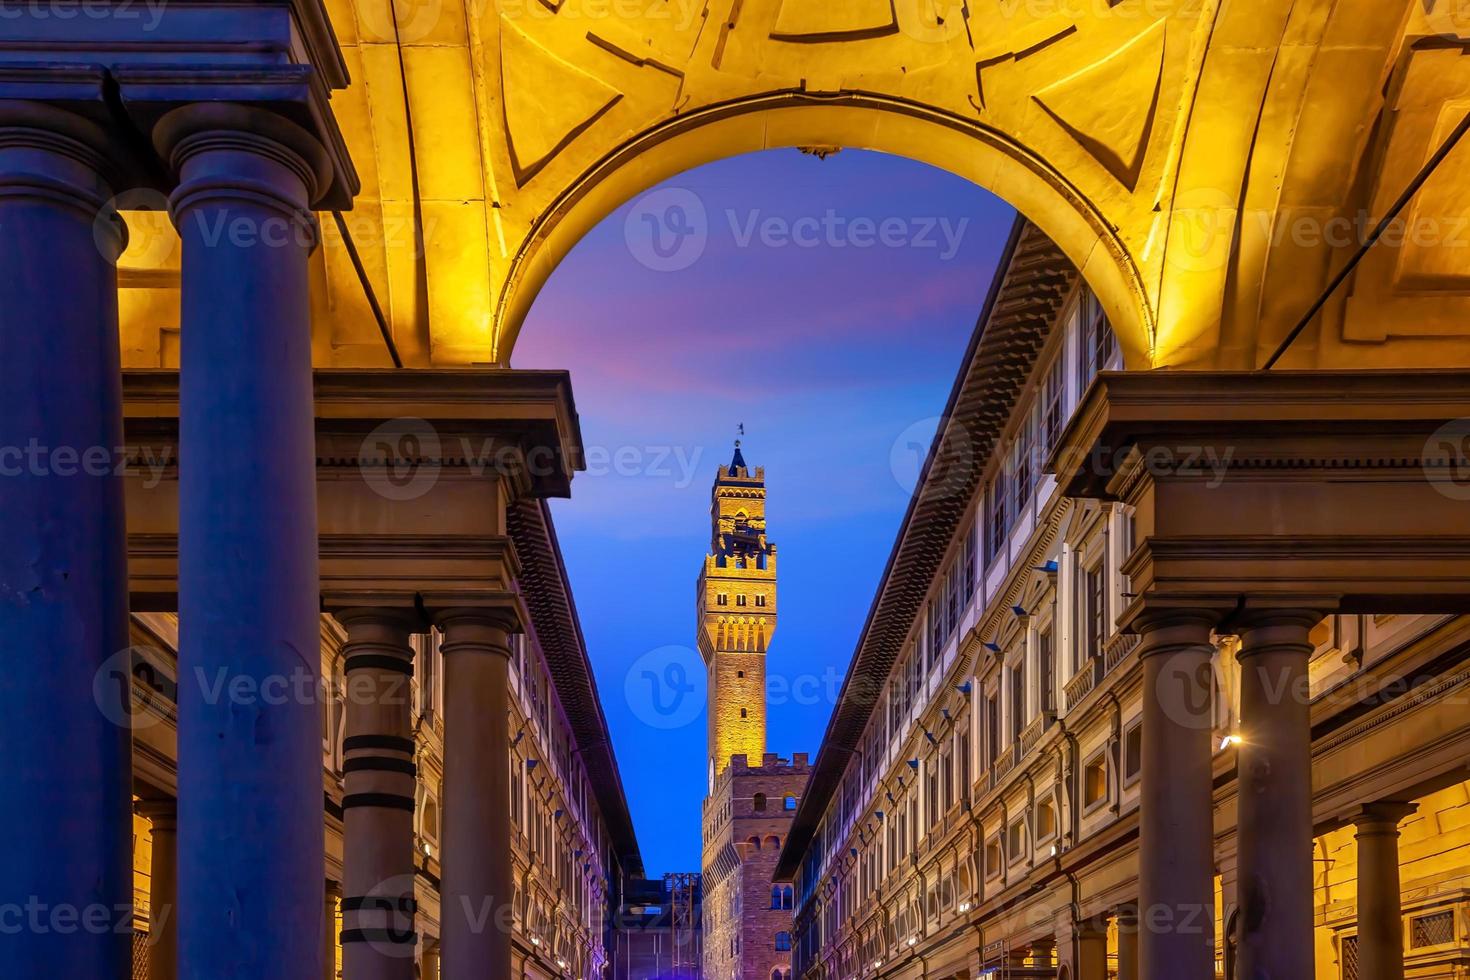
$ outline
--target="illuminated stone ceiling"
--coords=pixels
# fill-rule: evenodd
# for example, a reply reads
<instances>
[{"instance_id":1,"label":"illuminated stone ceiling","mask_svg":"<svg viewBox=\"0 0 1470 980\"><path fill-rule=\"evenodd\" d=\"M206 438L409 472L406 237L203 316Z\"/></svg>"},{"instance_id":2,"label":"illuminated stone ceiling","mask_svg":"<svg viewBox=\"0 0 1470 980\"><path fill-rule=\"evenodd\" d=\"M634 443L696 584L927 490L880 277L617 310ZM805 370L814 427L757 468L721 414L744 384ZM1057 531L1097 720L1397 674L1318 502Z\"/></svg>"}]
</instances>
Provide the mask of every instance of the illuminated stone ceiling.
<instances>
[{"instance_id":1,"label":"illuminated stone ceiling","mask_svg":"<svg viewBox=\"0 0 1470 980\"><path fill-rule=\"evenodd\" d=\"M623 201L689 166L764 147L841 146L879 149L926 161L976 181L1026 212L1083 270L1117 323L1130 366L1254 366L1266 357L1357 244L1356 225L1385 209L1470 107L1470 77L1452 0L965 0L399 0L329 0L353 84L332 100L364 187L345 224L407 364L505 363L536 291L578 237ZM1470 363L1463 325L1470 317L1470 232L1456 224L1470 207L1463 146L1417 196L1409 218L1433 231L1375 251L1283 364L1345 366ZM130 216L135 238L123 265L124 355L130 365L176 360L177 248L159 216ZM327 240L316 261L317 362L336 365L386 364L373 312L331 215L322 216Z\"/></svg>"}]
</instances>

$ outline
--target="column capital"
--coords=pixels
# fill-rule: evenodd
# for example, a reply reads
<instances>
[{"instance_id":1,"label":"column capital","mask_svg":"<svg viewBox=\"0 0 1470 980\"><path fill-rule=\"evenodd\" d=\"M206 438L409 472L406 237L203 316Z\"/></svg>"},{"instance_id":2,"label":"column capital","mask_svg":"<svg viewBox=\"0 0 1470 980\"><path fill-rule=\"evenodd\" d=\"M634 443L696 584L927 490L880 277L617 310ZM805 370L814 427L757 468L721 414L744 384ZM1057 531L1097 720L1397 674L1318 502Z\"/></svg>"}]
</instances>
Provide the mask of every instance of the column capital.
<instances>
[{"instance_id":1,"label":"column capital","mask_svg":"<svg viewBox=\"0 0 1470 980\"><path fill-rule=\"evenodd\" d=\"M423 632L430 625L423 613L411 605L347 605L335 607L327 603L326 610L338 623L348 630L350 643L354 634L374 630L384 631L389 639L395 639L401 635Z\"/></svg>"},{"instance_id":2,"label":"column capital","mask_svg":"<svg viewBox=\"0 0 1470 980\"><path fill-rule=\"evenodd\" d=\"M1378 801L1363 805L1351 814L1350 818L1357 827L1357 836L1381 834L1397 835L1399 822L1418 812L1418 804L1396 801Z\"/></svg>"},{"instance_id":3,"label":"column capital","mask_svg":"<svg viewBox=\"0 0 1470 980\"><path fill-rule=\"evenodd\" d=\"M1143 659L1156 654L1177 652L1181 649L1212 645L1211 637L1219 623L1237 605L1234 601L1221 597L1182 602L1145 600L1129 617L1124 626L1142 637L1138 656Z\"/></svg>"},{"instance_id":4,"label":"column capital","mask_svg":"<svg viewBox=\"0 0 1470 980\"><path fill-rule=\"evenodd\" d=\"M437 610L432 613L433 623L445 634L440 648L446 655L460 649L496 652L509 656L508 636L523 631L523 618L516 609L502 606L462 606Z\"/></svg>"},{"instance_id":5,"label":"column capital","mask_svg":"<svg viewBox=\"0 0 1470 980\"><path fill-rule=\"evenodd\" d=\"M137 801L134 805L135 813L149 820L154 831L171 831L176 829L177 821L177 800L169 798L167 799L144 799Z\"/></svg>"},{"instance_id":6,"label":"column capital","mask_svg":"<svg viewBox=\"0 0 1470 980\"><path fill-rule=\"evenodd\" d=\"M94 237L109 261L115 262L127 244L127 227L110 204L122 179L118 159L126 155L122 147L100 125L81 116L44 103L25 100L0 100L0 154L4 155L0 168L0 195L39 198L80 210L86 217L94 221Z\"/></svg>"},{"instance_id":7,"label":"column capital","mask_svg":"<svg viewBox=\"0 0 1470 980\"><path fill-rule=\"evenodd\" d=\"M1240 660L1265 651L1288 652L1292 647L1309 652L1313 649L1307 634L1326 616L1332 614L1338 604L1334 597L1248 598L1221 628L1241 637L1241 647L1237 655Z\"/></svg>"}]
</instances>

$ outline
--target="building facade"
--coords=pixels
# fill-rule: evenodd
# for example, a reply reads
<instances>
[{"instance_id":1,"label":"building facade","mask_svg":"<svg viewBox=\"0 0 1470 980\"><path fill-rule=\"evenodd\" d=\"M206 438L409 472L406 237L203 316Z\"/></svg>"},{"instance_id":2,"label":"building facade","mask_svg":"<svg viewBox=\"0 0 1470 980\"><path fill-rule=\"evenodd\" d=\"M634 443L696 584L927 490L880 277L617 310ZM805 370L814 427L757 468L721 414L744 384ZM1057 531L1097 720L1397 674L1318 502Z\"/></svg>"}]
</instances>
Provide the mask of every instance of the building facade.
<instances>
[{"instance_id":1,"label":"building facade","mask_svg":"<svg viewBox=\"0 0 1470 980\"><path fill-rule=\"evenodd\" d=\"M730 465L720 467L711 489L711 547L697 581L698 644L708 672L708 794L703 802L704 976L707 980L782 980L790 972L792 891L789 886L776 885L770 877L809 773L806 755L798 753L788 760L766 751L766 656L777 622L776 546L766 538L766 493L764 468L749 469L737 441Z\"/></svg>"},{"instance_id":2,"label":"building facade","mask_svg":"<svg viewBox=\"0 0 1470 980\"><path fill-rule=\"evenodd\" d=\"M1107 319L1069 262L1033 227L1019 220L886 574L776 876L797 891L795 976L802 978L872 978L1260 976L1249 963L1294 961L1282 976L1336 980L1464 976L1470 963L1466 881L1470 879L1470 789L1461 763L1470 741L1464 702L1470 681L1470 621L1454 615L1409 614L1397 600L1376 614L1327 605L1253 615L1249 596L1223 613L1194 619L1198 655L1188 668L1157 674L1159 659L1173 655L1139 608L1175 574L1165 563L1175 530L1160 518L1161 501L1122 492L1080 492L1067 449L1120 361ZM1177 473L1240 493L1231 473L1260 474L1243 425L1234 452L1203 440L1188 447L1194 458L1155 456L1153 479L1167 488ZM1205 527L1243 519L1211 490L1190 504ZM1171 854L1173 843L1196 833L1200 850ZM1260 659L1285 650L1296 660L1289 670ZM1205 574L1221 575L1231 559L1218 554ZM1188 903L1177 897L1189 879L1202 885ZM1077 453L1098 470L1111 466L1101 454ZM1284 840L1280 827L1301 819L1300 835ZM1192 950L1204 950L1203 966L1187 967ZM1180 745L1201 750L1185 768Z\"/></svg>"}]
</instances>

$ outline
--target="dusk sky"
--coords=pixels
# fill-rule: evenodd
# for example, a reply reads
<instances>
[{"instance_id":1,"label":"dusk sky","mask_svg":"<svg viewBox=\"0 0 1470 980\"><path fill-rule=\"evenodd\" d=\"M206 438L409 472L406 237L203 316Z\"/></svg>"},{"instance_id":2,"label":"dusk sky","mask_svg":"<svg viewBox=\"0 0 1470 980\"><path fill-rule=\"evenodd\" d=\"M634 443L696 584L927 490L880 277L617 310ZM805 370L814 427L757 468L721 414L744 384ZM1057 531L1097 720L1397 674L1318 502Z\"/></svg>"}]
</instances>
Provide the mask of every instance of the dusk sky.
<instances>
[{"instance_id":1,"label":"dusk sky","mask_svg":"<svg viewBox=\"0 0 1470 980\"><path fill-rule=\"evenodd\" d=\"M950 174L895 157L848 150L824 160L787 149L734 158L693 170L630 202L595 228L561 264L532 309L512 359L515 367L570 369L590 468L575 478L571 498L552 505L648 874L700 870L701 800L706 792L704 686L696 644L695 581L709 544L709 495L716 467L728 463L740 423L748 464L767 468L769 538L778 546L779 623L768 659L770 752L815 754L907 502L907 495L973 329L1014 212L992 195Z\"/></svg>"}]
</instances>

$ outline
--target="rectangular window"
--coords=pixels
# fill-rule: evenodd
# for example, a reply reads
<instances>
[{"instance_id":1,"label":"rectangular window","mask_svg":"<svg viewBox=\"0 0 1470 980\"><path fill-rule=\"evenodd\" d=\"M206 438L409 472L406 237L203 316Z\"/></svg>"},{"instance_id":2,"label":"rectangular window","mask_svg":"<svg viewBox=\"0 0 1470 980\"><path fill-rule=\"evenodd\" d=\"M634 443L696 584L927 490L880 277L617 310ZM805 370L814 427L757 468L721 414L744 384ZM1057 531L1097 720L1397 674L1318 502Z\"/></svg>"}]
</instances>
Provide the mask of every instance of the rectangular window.
<instances>
[{"instance_id":1,"label":"rectangular window","mask_svg":"<svg viewBox=\"0 0 1470 980\"><path fill-rule=\"evenodd\" d=\"M977 585L977 570L975 556L975 542L976 528L972 524L964 534L960 561L961 559L963 571L962 591L967 600L976 593Z\"/></svg>"},{"instance_id":2,"label":"rectangular window","mask_svg":"<svg viewBox=\"0 0 1470 980\"><path fill-rule=\"evenodd\" d=\"M728 594L724 593L718 593L716 599L718 606L724 606L728 605Z\"/></svg>"},{"instance_id":3,"label":"rectangular window","mask_svg":"<svg viewBox=\"0 0 1470 980\"><path fill-rule=\"evenodd\" d=\"M1009 860L1014 863L1022 859L1025 855L1025 818L1022 816L1013 821L1008 827L1007 836L1007 848Z\"/></svg>"},{"instance_id":4,"label":"rectangular window","mask_svg":"<svg viewBox=\"0 0 1470 980\"><path fill-rule=\"evenodd\" d=\"M1012 502L1010 508L1010 526L1018 524L1027 507L1034 488L1035 467L1033 457L1035 449L1031 421L1028 417L1023 423L1016 439L1012 454L1009 477Z\"/></svg>"},{"instance_id":5,"label":"rectangular window","mask_svg":"<svg viewBox=\"0 0 1470 980\"><path fill-rule=\"evenodd\" d=\"M1013 740L1019 739L1026 722L1026 684L1024 661L1018 661L1011 669L1011 736Z\"/></svg>"},{"instance_id":6,"label":"rectangular window","mask_svg":"<svg viewBox=\"0 0 1470 980\"><path fill-rule=\"evenodd\" d=\"M999 700L997 696L993 695L987 698L986 703L987 744L989 761L993 764L998 758L1000 753L1000 711Z\"/></svg>"},{"instance_id":7,"label":"rectangular window","mask_svg":"<svg viewBox=\"0 0 1470 980\"><path fill-rule=\"evenodd\" d=\"M1043 713L1055 713L1055 654L1052 628L1048 626L1037 634L1040 697Z\"/></svg>"},{"instance_id":8,"label":"rectangular window","mask_svg":"<svg viewBox=\"0 0 1470 980\"><path fill-rule=\"evenodd\" d=\"M1065 359L1059 355L1049 367L1042 383L1039 408L1040 448L1041 455L1049 455L1058 443L1065 419L1063 414L1065 409Z\"/></svg>"},{"instance_id":9,"label":"rectangular window","mask_svg":"<svg viewBox=\"0 0 1470 980\"><path fill-rule=\"evenodd\" d=\"M1057 831L1056 818L1056 809L1053 800L1048 799L1038 802L1034 822L1034 838L1039 844L1053 838Z\"/></svg>"},{"instance_id":10,"label":"rectangular window","mask_svg":"<svg viewBox=\"0 0 1470 980\"><path fill-rule=\"evenodd\" d=\"M1101 750L1085 763L1083 778L1083 796L1084 810L1089 811L1105 803L1109 797L1107 756L1105 750Z\"/></svg>"},{"instance_id":11,"label":"rectangular window","mask_svg":"<svg viewBox=\"0 0 1470 980\"><path fill-rule=\"evenodd\" d=\"M766 595L760 594L755 596L755 605L758 607L764 607L766 604Z\"/></svg>"},{"instance_id":12,"label":"rectangular window","mask_svg":"<svg viewBox=\"0 0 1470 980\"><path fill-rule=\"evenodd\" d=\"M736 604L738 607L742 607L746 606L746 595L742 594L738 594L736 597Z\"/></svg>"},{"instance_id":13,"label":"rectangular window","mask_svg":"<svg viewBox=\"0 0 1470 980\"><path fill-rule=\"evenodd\" d=\"M987 567L1003 553L1009 528L1007 516L1005 471L1003 467L997 474L994 482L990 488L987 500L987 536L985 544L985 556Z\"/></svg>"},{"instance_id":14,"label":"rectangular window","mask_svg":"<svg viewBox=\"0 0 1470 980\"><path fill-rule=\"evenodd\" d=\"M1084 572L1084 643L1082 649L1085 658L1090 659L1100 657L1106 636L1105 572L1101 561L1096 566Z\"/></svg>"},{"instance_id":15,"label":"rectangular window","mask_svg":"<svg viewBox=\"0 0 1470 980\"><path fill-rule=\"evenodd\" d=\"M1084 289L1079 304L1080 330L1080 353L1079 388L1084 392L1099 372L1109 366L1116 352L1115 338L1110 325L1095 294L1090 290Z\"/></svg>"},{"instance_id":16,"label":"rectangular window","mask_svg":"<svg viewBox=\"0 0 1470 980\"><path fill-rule=\"evenodd\" d=\"M962 581L963 571L958 563L963 560L963 554L957 557L956 564L952 569L947 579L947 615L946 642L959 627L963 607L962 594Z\"/></svg>"},{"instance_id":17,"label":"rectangular window","mask_svg":"<svg viewBox=\"0 0 1470 980\"><path fill-rule=\"evenodd\" d=\"M1142 729L1141 722L1136 722L1124 733L1123 772L1125 786L1136 781L1141 773Z\"/></svg>"},{"instance_id":18,"label":"rectangular window","mask_svg":"<svg viewBox=\"0 0 1470 980\"><path fill-rule=\"evenodd\" d=\"M944 643L946 629L945 618L945 611L941 595L931 600L928 606L928 666L932 668Z\"/></svg>"}]
</instances>

